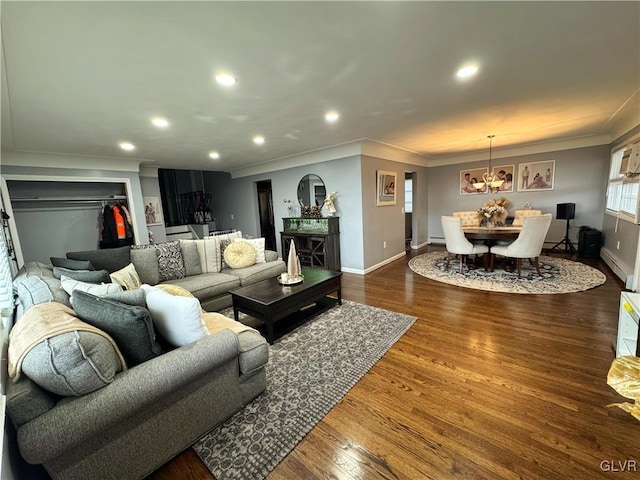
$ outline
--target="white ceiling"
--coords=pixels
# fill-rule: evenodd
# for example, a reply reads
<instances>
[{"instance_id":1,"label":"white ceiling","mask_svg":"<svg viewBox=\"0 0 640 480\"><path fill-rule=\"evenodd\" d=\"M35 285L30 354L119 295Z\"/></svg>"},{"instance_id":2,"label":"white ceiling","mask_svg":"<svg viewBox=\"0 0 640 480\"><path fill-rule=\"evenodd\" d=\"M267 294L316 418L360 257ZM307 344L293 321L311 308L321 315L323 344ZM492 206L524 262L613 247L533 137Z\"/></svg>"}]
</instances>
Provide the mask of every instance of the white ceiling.
<instances>
[{"instance_id":1,"label":"white ceiling","mask_svg":"<svg viewBox=\"0 0 640 480\"><path fill-rule=\"evenodd\" d=\"M161 167L228 171L363 138L385 143L424 155L425 164L488 149L487 134L495 134L495 149L568 140L613 139L640 122L640 2L31 2L1 1L3 53L2 99L2 150L40 152L152 160ZM463 83L455 78L456 69L469 60L480 64L478 76ZM234 73L240 81L233 89L220 88L212 76L223 69ZM149 123L153 115L163 115L172 123L168 130L158 130ZM343 115L336 124L327 125L322 115L331 108ZM117 147L125 139L138 147L128 154ZM266 143L258 148L251 140L256 133L266 136ZM222 157L214 162L206 154L216 149Z\"/></svg>"}]
</instances>

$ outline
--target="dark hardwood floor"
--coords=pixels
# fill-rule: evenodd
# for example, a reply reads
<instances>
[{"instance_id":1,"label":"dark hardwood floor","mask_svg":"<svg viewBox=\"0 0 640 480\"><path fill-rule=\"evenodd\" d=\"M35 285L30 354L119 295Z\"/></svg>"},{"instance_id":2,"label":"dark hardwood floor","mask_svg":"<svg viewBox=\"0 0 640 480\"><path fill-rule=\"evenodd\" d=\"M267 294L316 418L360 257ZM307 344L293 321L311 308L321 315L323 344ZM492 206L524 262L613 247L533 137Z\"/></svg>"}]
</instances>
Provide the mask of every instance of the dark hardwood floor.
<instances>
[{"instance_id":1,"label":"dark hardwood floor","mask_svg":"<svg viewBox=\"0 0 640 480\"><path fill-rule=\"evenodd\" d=\"M616 337L619 295L623 286L600 260L582 260L607 274L607 283L587 292L557 295L520 295L486 292L445 285L414 274L407 266L410 257L428 250L422 249L364 276L349 274L343 275L343 298L419 317L414 325L271 473L268 479L545 479L640 478L640 423L625 412L605 405L623 400L606 383L607 372L614 357L613 346ZM154 479L196 479L213 478L191 448L150 476ZM637 471L620 471L632 467L635 461Z\"/></svg>"}]
</instances>

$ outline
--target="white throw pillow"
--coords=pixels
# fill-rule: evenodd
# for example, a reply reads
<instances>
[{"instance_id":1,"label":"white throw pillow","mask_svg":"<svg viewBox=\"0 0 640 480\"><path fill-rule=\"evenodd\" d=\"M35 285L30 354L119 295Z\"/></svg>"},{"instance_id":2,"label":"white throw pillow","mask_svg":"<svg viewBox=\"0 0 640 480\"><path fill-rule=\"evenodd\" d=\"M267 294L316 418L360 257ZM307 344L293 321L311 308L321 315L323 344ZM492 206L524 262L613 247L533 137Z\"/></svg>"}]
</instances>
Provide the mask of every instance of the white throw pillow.
<instances>
[{"instance_id":1,"label":"white throw pillow","mask_svg":"<svg viewBox=\"0 0 640 480\"><path fill-rule=\"evenodd\" d=\"M246 242L252 245L255 249L257 253L256 259L255 263L266 263L265 252L265 238L257 238L255 239L234 239L235 242L242 241Z\"/></svg>"},{"instance_id":2,"label":"white throw pillow","mask_svg":"<svg viewBox=\"0 0 640 480\"><path fill-rule=\"evenodd\" d=\"M147 307L151 314L154 325L162 336L171 344L177 347L190 344L209 334L202 317L200 302L194 297L189 297L172 295L159 288L143 285Z\"/></svg>"},{"instance_id":3,"label":"white throw pillow","mask_svg":"<svg viewBox=\"0 0 640 480\"><path fill-rule=\"evenodd\" d=\"M78 281L62 275L61 278L61 286L68 294L72 296L74 290L79 290L98 296L103 296L123 291L122 288L118 283L111 283L95 284ZM73 300L71 297L71 302L73 305Z\"/></svg>"},{"instance_id":4,"label":"white throw pillow","mask_svg":"<svg viewBox=\"0 0 640 480\"><path fill-rule=\"evenodd\" d=\"M180 240L181 244L195 243L197 250L201 268L203 273L216 273L220 272L220 261L218 260L220 256L219 247L219 243L213 239L216 237L205 237L204 239L192 240L186 240L182 239Z\"/></svg>"}]
</instances>

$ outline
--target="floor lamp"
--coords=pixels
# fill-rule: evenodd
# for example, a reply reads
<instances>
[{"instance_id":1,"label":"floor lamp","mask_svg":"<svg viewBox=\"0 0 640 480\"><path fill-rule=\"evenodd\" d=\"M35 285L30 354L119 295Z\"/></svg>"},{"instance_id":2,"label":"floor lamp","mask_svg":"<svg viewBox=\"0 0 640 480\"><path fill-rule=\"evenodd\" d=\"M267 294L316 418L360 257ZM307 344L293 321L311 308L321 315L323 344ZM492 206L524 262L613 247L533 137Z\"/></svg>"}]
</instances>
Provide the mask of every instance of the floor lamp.
<instances>
[{"instance_id":1,"label":"floor lamp","mask_svg":"<svg viewBox=\"0 0 640 480\"><path fill-rule=\"evenodd\" d=\"M575 218L575 203L563 203L557 205L556 219L566 219L566 226L565 237L554 245L549 251L557 250L561 250L560 246L564 245L564 252L569 255L577 254L577 251L569 237L570 220Z\"/></svg>"}]
</instances>

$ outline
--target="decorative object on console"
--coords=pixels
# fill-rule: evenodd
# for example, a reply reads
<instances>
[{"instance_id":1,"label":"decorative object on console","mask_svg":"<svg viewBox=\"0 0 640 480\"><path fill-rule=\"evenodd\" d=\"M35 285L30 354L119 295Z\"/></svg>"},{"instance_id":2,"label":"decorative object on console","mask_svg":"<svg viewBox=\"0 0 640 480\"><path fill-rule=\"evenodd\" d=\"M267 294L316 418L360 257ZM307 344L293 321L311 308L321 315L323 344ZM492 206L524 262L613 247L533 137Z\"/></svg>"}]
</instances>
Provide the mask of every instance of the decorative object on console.
<instances>
[{"instance_id":1,"label":"decorative object on console","mask_svg":"<svg viewBox=\"0 0 640 480\"><path fill-rule=\"evenodd\" d=\"M337 210L335 206L335 202L337 198L337 192L330 192L326 197L324 201L324 205L326 206L327 212L327 216L333 216L336 212Z\"/></svg>"},{"instance_id":2,"label":"decorative object on console","mask_svg":"<svg viewBox=\"0 0 640 480\"><path fill-rule=\"evenodd\" d=\"M304 218L321 218L322 216L321 211L321 207L317 206L306 206L301 204L301 217Z\"/></svg>"},{"instance_id":3,"label":"decorative object on console","mask_svg":"<svg viewBox=\"0 0 640 480\"><path fill-rule=\"evenodd\" d=\"M477 212L480 219L480 226L492 227L504 225L508 214L507 208L509 204L509 201L503 197L498 199L494 199L489 202L486 202Z\"/></svg>"}]
</instances>

